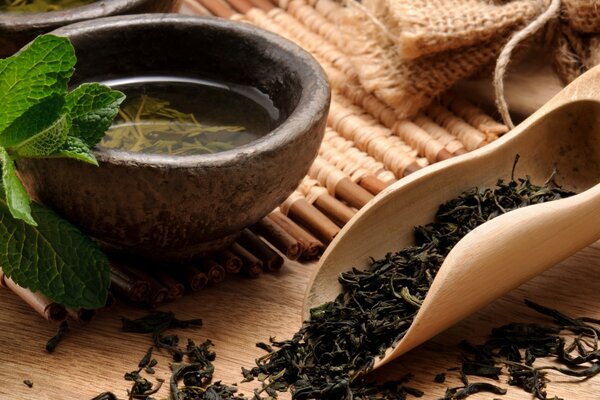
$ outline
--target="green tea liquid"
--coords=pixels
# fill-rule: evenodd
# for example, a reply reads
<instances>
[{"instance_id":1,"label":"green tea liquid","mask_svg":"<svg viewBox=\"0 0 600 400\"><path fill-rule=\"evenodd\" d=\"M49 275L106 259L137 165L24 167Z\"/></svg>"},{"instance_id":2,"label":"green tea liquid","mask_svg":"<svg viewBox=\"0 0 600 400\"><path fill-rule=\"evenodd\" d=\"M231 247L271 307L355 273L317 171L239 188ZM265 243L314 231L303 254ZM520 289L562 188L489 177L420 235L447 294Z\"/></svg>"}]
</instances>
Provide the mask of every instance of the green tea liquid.
<instances>
[{"instance_id":1,"label":"green tea liquid","mask_svg":"<svg viewBox=\"0 0 600 400\"><path fill-rule=\"evenodd\" d=\"M99 145L104 148L147 153L181 155L209 154L232 149L249 143L267 134L275 128L279 119L279 113L267 95L254 88L198 79L166 76L151 76L110 80L102 82L114 89L123 91L127 96L115 121Z\"/></svg>"}]
</instances>

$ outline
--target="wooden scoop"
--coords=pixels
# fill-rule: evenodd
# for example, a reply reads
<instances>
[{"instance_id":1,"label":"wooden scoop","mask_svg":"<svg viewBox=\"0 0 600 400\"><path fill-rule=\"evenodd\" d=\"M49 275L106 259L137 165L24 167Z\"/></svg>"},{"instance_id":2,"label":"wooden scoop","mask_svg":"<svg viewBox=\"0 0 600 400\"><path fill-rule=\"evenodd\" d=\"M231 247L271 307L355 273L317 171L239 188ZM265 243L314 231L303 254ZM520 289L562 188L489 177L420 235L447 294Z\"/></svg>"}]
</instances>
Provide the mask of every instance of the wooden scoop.
<instances>
[{"instance_id":1,"label":"wooden scoop","mask_svg":"<svg viewBox=\"0 0 600 400\"><path fill-rule=\"evenodd\" d=\"M509 179L516 153L521 156L514 177L530 175L534 184L542 184L556 167L558 172L555 181L565 188L580 193L569 198L512 211L483 224L464 237L450 252L440 269L412 325L402 340L381 359L376 360L375 369L419 345L516 287L600 238L600 67L596 67L577 79L511 132L490 145L466 155L438 163L408 176L385 190L369 203L344 227L325 252L309 284L304 302L303 317L308 320L310 308L334 299L341 289L336 277L351 268L369 265L368 257L380 258L386 254L413 244L413 227L432 222L439 205L476 186L487 187L494 186L498 178Z\"/></svg>"}]
</instances>

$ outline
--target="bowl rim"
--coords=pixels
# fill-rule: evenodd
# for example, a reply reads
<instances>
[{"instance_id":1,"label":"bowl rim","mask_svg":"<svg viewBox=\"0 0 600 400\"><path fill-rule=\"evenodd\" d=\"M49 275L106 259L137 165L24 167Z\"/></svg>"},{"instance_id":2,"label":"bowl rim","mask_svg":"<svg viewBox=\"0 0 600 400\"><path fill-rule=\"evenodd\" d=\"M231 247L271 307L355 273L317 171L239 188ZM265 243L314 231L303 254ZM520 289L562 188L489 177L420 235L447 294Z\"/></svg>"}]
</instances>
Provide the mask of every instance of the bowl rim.
<instances>
[{"instance_id":1,"label":"bowl rim","mask_svg":"<svg viewBox=\"0 0 600 400\"><path fill-rule=\"evenodd\" d=\"M206 27L222 30L227 33L238 35L245 34L268 42L271 56L280 55L276 58L297 74L302 86L302 91L297 104L288 117L273 130L262 137L230 150L211 154L193 155L172 155L132 152L121 150L102 149L95 146L94 152L99 162L109 163L115 165L151 165L156 168L167 168L222 167L236 164L257 154L274 151L305 135L319 118L328 112L331 94L329 84L324 71L316 60L308 52L285 38L262 29L244 23L213 17L201 17L176 14L154 14L143 14L115 16L86 21L59 28L51 33L64 36L87 35L96 30L130 28L134 26L174 26L184 24L199 29Z\"/></svg>"},{"instance_id":2,"label":"bowl rim","mask_svg":"<svg viewBox=\"0 0 600 400\"><path fill-rule=\"evenodd\" d=\"M97 0L92 3L62 10L54 11L31 13L14 13L0 12L0 30L7 33L14 32L19 32L31 29L49 29L56 28L63 25L74 23L85 20L99 18L120 13L125 13L134 9L147 2L149 0Z\"/></svg>"}]
</instances>

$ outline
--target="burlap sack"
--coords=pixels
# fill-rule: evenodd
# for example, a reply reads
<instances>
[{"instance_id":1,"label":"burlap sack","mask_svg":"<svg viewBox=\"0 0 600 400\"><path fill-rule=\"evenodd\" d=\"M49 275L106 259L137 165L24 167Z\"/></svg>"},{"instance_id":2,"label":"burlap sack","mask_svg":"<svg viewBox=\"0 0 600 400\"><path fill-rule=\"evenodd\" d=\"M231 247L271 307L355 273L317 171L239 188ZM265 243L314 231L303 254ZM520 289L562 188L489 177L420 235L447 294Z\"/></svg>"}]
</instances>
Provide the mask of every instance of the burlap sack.
<instances>
[{"instance_id":1,"label":"burlap sack","mask_svg":"<svg viewBox=\"0 0 600 400\"><path fill-rule=\"evenodd\" d=\"M411 59L439 52L480 44L522 26L540 13L543 7L543 0L518 0L503 4L479 0L368 0L363 3L368 10L380 20L397 43L396 53L402 58Z\"/></svg>"},{"instance_id":2,"label":"burlap sack","mask_svg":"<svg viewBox=\"0 0 600 400\"><path fill-rule=\"evenodd\" d=\"M522 26L542 11L543 5L542 0L520 0L504 4L494 4L484 0L367 0L362 3L364 7L348 6L341 20L341 25L346 34L347 40L344 50L352 59L362 85L390 107L394 108L400 117L412 116L460 79L470 76L495 59L512 31Z\"/></svg>"},{"instance_id":3,"label":"burlap sack","mask_svg":"<svg viewBox=\"0 0 600 400\"><path fill-rule=\"evenodd\" d=\"M595 33L600 32L600 2L597 0L561 0L564 7L564 18L574 30L584 33Z\"/></svg>"},{"instance_id":4,"label":"burlap sack","mask_svg":"<svg viewBox=\"0 0 600 400\"><path fill-rule=\"evenodd\" d=\"M600 0L562 0L563 8L561 16L561 24L555 48L555 57L554 64L557 74L565 84L570 82L589 69L600 63Z\"/></svg>"}]
</instances>

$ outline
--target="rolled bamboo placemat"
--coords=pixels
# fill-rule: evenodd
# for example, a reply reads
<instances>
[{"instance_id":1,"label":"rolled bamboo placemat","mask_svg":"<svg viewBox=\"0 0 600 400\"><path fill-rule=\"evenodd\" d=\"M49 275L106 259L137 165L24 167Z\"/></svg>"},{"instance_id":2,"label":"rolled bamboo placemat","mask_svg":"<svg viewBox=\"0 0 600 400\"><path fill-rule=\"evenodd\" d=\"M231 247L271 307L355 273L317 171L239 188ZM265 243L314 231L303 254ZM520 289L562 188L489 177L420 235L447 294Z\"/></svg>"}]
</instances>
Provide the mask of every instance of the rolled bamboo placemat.
<instances>
[{"instance_id":1,"label":"rolled bamboo placemat","mask_svg":"<svg viewBox=\"0 0 600 400\"><path fill-rule=\"evenodd\" d=\"M467 153L467 151L462 142L428 117L422 114L419 114L413 118L413 122L445 146L448 151L455 155L459 155Z\"/></svg>"},{"instance_id":2,"label":"rolled bamboo placemat","mask_svg":"<svg viewBox=\"0 0 600 400\"><path fill-rule=\"evenodd\" d=\"M194 0L184 0L178 12L187 15L197 16L200 15L204 16L205 15L211 15L211 12Z\"/></svg>"},{"instance_id":3,"label":"rolled bamboo placemat","mask_svg":"<svg viewBox=\"0 0 600 400\"><path fill-rule=\"evenodd\" d=\"M300 241L293 236L282 227L267 217L265 217L250 228L251 230L267 239L272 244L290 260L296 260L301 256L304 251L304 248Z\"/></svg>"},{"instance_id":4,"label":"rolled bamboo placemat","mask_svg":"<svg viewBox=\"0 0 600 400\"><path fill-rule=\"evenodd\" d=\"M384 164L386 168L393 172L398 177L402 177L420 169L414 156L406 152L403 147L393 145L388 138L394 134L388 129L379 125L372 125L366 120L354 114L352 110L342 104L334 97L330 106L330 111L328 115L328 124L337 132L345 138L355 143L356 147L362 150Z\"/></svg>"},{"instance_id":5,"label":"rolled bamboo placemat","mask_svg":"<svg viewBox=\"0 0 600 400\"><path fill-rule=\"evenodd\" d=\"M219 0L198 0L196 1L204 7L207 10L212 14L220 17L229 19L233 17L236 13L228 4L223 1Z\"/></svg>"},{"instance_id":6,"label":"rolled bamboo placemat","mask_svg":"<svg viewBox=\"0 0 600 400\"><path fill-rule=\"evenodd\" d=\"M150 289L145 299L153 308L165 302L168 297L168 289L154 276L146 271L143 267L133 266L127 266L123 264L120 264L122 270L126 270L128 274L148 283Z\"/></svg>"},{"instance_id":7,"label":"rolled bamboo placemat","mask_svg":"<svg viewBox=\"0 0 600 400\"><path fill-rule=\"evenodd\" d=\"M451 91L445 94L441 99L442 103L453 112L478 130L488 135L487 140L489 141L509 131L509 128L505 125L495 120L478 107L466 100L460 97L455 93Z\"/></svg>"},{"instance_id":8,"label":"rolled bamboo placemat","mask_svg":"<svg viewBox=\"0 0 600 400\"><path fill-rule=\"evenodd\" d=\"M483 133L474 128L463 120L452 113L449 110L442 106L434 103L425 110L426 114L430 117L437 123L447 129L450 133L458 138L464 145L467 150L471 151L481 147L487 144L486 137Z\"/></svg>"},{"instance_id":9,"label":"rolled bamboo placemat","mask_svg":"<svg viewBox=\"0 0 600 400\"><path fill-rule=\"evenodd\" d=\"M14 293L31 307L35 311L44 318L49 321L56 322L64 321L68 317L68 313L65 307L53 301L41 293L39 292L33 292L16 284L12 279L7 277L3 272L0 268L0 286L10 289Z\"/></svg>"},{"instance_id":10,"label":"rolled bamboo placemat","mask_svg":"<svg viewBox=\"0 0 600 400\"><path fill-rule=\"evenodd\" d=\"M396 178L393 172L386 169L383 163L370 156L370 155L354 146L353 142L346 139L334 130L329 127L326 130L320 152L324 153L331 149L335 149L341 154L357 163L370 171L379 179L387 185L396 181Z\"/></svg>"},{"instance_id":11,"label":"rolled bamboo placemat","mask_svg":"<svg viewBox=\"0 0 600 400\"><path fill-rule=\"evenodd\" d=\"M326 138L322 144L319 154L326 160L350 176L350 178L372 194L376 195L389 184L380 179L377 175L385 172L390 173L390 177L386 181L391 182L395 181L395 176L385 169L382 163L377 161L354 147L344 150L340 150L334 146L330 145Z\"/></svg>"},{"instance_id":12,"label":"rolled bamboo placemat","mask_svg":"<svg viewBox=\"0 0 600 400\"><path fill-rule=\"evenodd\" d=\"M289 218L278 209L270 213L266 218L283 228L287 232L299 241L303 248L303 251L301 257L305 259L310 260L317 258L323 251L325 246L322 242L309 232L304 229Z\"/></svg>"}]
</instances>

